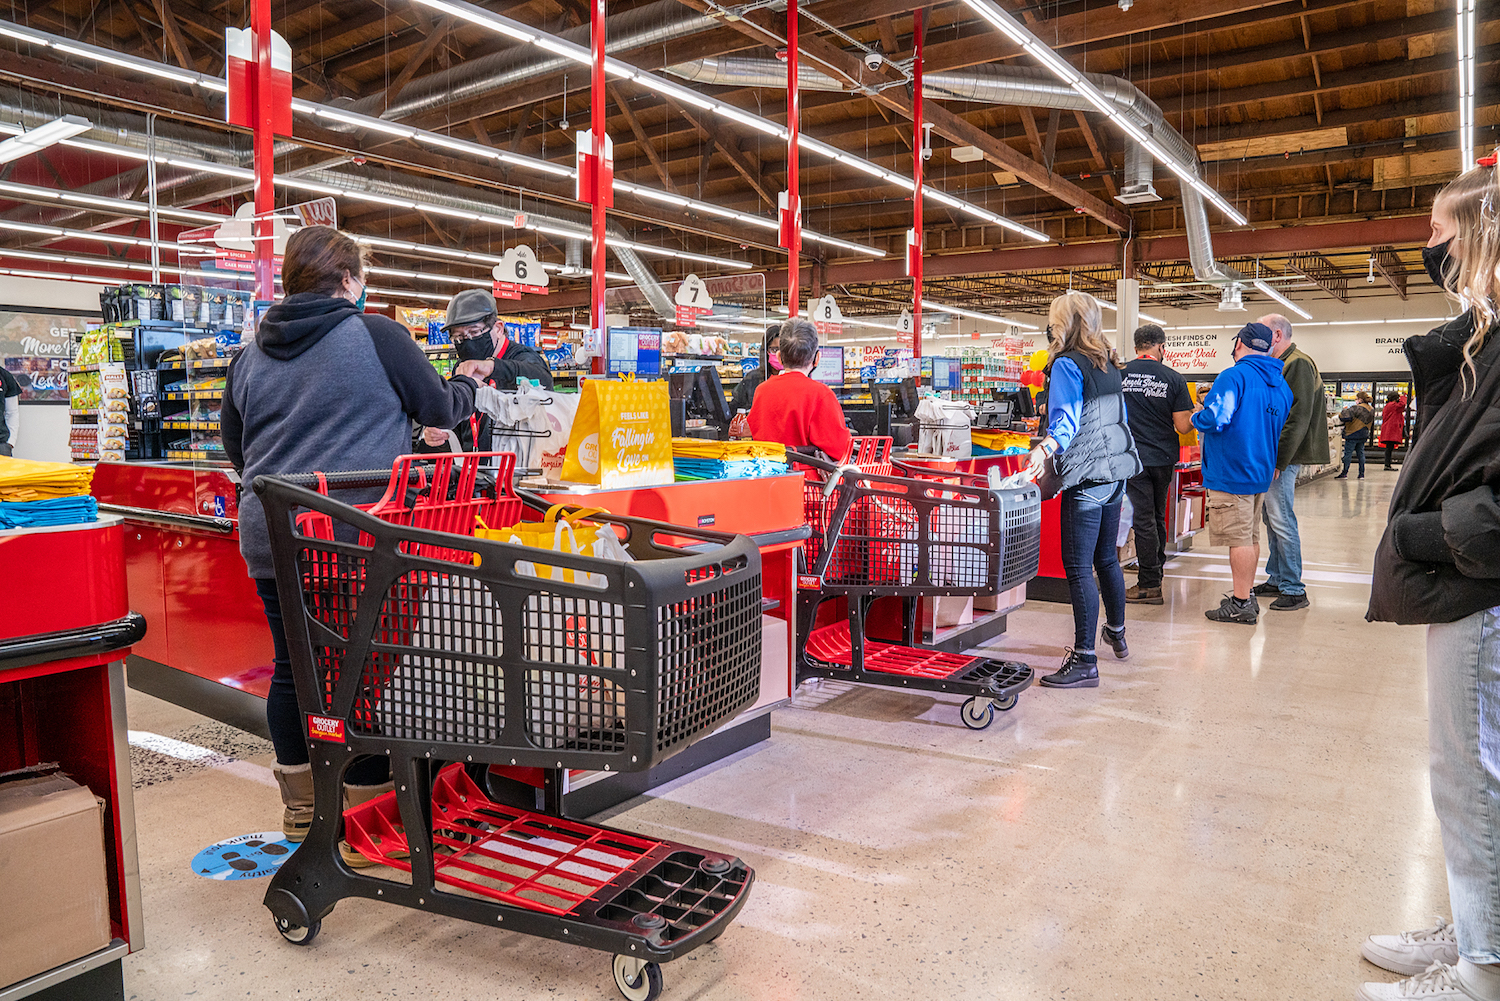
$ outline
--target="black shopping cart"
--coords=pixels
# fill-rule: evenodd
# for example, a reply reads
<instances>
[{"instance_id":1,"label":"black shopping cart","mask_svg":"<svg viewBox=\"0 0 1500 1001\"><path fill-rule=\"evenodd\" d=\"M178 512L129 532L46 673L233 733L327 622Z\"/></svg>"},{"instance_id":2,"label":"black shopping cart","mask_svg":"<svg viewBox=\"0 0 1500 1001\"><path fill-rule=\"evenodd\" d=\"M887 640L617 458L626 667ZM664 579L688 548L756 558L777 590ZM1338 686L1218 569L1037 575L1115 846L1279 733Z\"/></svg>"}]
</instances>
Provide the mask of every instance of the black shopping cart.
<instances>
[{"instance_id":1,"label":"black shopping cart","mask_svg":"<svg viewBox=\"0 0 1500 1001\"><path fill-rule=\"evenodd\" d=\"M739 858L565 818L555 796L535 810L496 801L489 793L490 765L546 769L556 791L565 769L641 771L682 750L756 700L761 667L761 582L759 552L748 539L600 513L590 520L619 534L634 563L549 552L387 521L305 487L314 477L259 477L253 484L265 507L300 707L307 721L317 810L306 841L274 877L264 900L283 938L305 946L340 899L359 896L611 952L616 985L632 1001L658 997L663 963L721 935L744 904L754 874ZM326 808L340 802L344 771L358 756L388 756L395 789L347 812ZM352 848L385 866L356 871L343 864L338 845L346 836ZM378 474L354 473L323 476L327 487L370 486ZM694 552L662 544L666 540L693 540ZM541 500L521 493L525 506L545 511Z\"/></svg>"},{"instance_id":2,"label":"black shopping cart","mask_svg":"<svg viewBox=\"0 0 1500 1001\"><path fill-rule=\"evenodd\" d=\"M803 548L803 566L798 576L799 678L835 678L857 683L967 695L959 717L971 729L989 727L995 710L1009 711L1033 679L1032 669L1023 663L923 648L916 643L915 597L997 595L1029 580L1036 573L1040 551L1040 497L1036 486L993 490L983 478L950 473L932 474L891 461L889 438L856 439L851 463L841 466L805 456L795 460L805 471L804 510L813 534ZM877 641L865 635L870 609L876 598L906 598L900 643ZM819 615L828 602L841 602L843 615Z\"/></svg>"}]
</instances>

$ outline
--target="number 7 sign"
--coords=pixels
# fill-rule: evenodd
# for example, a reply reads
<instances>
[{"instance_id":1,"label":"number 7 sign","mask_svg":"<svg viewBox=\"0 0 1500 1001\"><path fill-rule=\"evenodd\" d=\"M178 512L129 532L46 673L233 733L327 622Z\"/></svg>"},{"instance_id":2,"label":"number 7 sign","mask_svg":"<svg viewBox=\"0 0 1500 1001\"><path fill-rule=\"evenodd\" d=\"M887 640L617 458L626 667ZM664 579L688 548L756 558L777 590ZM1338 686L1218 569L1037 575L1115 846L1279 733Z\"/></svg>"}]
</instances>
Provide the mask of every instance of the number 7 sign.
<instances>
[{"instance_id":1,"label":"number 7 sign","mask_svg":"<svg viewBox=\"0 0 1500 1001\"><path fill-rule=\"evenodd\" d=\"M677 325L684 327L697 327L697 317L709 314L713 310L714 301L709 293L703 280L695 274L689 274L681 283L674 297Z\"/></svg>"}]
</instances>

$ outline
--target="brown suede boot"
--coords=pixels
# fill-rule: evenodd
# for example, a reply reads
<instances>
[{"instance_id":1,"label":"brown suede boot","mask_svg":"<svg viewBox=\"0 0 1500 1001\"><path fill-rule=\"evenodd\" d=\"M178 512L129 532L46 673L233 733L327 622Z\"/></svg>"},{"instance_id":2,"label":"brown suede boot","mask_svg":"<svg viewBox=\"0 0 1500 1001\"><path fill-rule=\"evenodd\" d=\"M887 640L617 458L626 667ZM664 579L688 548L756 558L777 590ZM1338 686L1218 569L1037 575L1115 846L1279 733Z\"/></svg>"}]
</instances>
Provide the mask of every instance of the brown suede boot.
<instances>
[{"instance_id":1,"label":"brown suede boot","mask_svg":"<svg viewBox=\"0 0 1500 1001\"><path fill-rule=\"evenodd\" d=\"M381 784L368 786L345 784L343 798L345 811L351 809L392 790L394 786L393 781L389 780ZM342 859L349 868L367 868L381 863L365 856L350 846L347 840L341 840L339 848ZM402 852L397 854L401 857L405 857L406 853Z\"/></svg>"},{"instance_id":2,"label":"brown suede boot","mask_svg":"<svg viewBox=\"0 0 1500 1001\"><path fill-rule=\"evenodd\" d=\"M314 787L309 762L300 765L286 766L277 763L273 769L284 805L283 822L283 833L288 842L299 843L305 839L314 816Z\"/></svg>"}]
</instances>

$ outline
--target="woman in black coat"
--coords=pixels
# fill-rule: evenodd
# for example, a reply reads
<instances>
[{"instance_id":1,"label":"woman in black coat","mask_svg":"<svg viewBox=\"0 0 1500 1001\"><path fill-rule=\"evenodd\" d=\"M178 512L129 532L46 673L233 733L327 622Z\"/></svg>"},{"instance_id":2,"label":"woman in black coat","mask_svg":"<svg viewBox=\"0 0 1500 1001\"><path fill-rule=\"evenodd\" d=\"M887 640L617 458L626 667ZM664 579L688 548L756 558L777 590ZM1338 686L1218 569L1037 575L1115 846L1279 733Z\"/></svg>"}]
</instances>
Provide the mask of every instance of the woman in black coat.
<instances>
[{"instance_id":1,"label":"woman in black coat","mask_svg":"<svg viewBox=\"0 0 1500 1001\"><path fill-rule=\"evenodd\" d=\"M1366 984L1358 998L1421 996L1477 998L1500 997L1500 860L1494 848L1500 836L1500 502L1500 286L1499 184L1492 164L1467 171L1439 193L1432 210L1433 235L1423 255L1430 276L1452 294L1462 289L1467 310L1456 319L1405 344L1418 402L1415 440L1394 491L1387 528L1376 554L1368 620L1427 625L1427 655L1431 792L1442 833L1454 923L1419 934L1371 937L1363 950L1366 958L1387 969L1418 975L1401 985Z\"/></svg>"}]
</instances>

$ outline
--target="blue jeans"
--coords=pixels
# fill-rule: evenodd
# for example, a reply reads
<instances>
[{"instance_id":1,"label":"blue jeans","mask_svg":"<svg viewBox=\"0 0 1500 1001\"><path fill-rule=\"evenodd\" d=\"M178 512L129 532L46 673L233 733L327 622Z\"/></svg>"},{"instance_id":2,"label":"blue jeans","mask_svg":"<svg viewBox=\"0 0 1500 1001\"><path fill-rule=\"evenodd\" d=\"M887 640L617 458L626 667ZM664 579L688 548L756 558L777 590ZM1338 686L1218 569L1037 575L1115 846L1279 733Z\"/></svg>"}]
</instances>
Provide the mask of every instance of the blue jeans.
<instances>
[{"instance_id":1,"label":"blue jeans","mask_svg":"<svg viewBox=\"0 0 1500 1001\"><path fill-rule=\"evenodd\" d=\"M1095 651L1101 593L1105 604L1106 623L1115 628L1123 627L1125 620L1125 586L1117 546L1124 481L1089 484L1066 489L1061 496L1061 554L1069 589L1075 625L1075 652L1091 656Z\"/></svg>"},{"instance_id":2,"label":"blue jeans","mask_svg":"<svg viewBox=\"0 0 1500 1001\"><path fill-rule=\"evenodd\" d=\"M1347 475L1352 464L1357 462L1360 478L1365 475L1366 458L1365 447L1369 434L1368 428L1346 436L1343 441L1343 454L1342 458L1343 466L1342 475Z\"/></svg>"},{"instance_id":3,"label":"blue jeans","mask_svg":"<svg viewBox=\"0 0 1500 1001\"><path fill-rule=\"evenodd\" d=\"M1429 625L1427 639L1429 707L1430 779L1433 804L1441 826L1453 918L1460 956L1476 964L1500 963L1500 608L1491 608L1450 623Z\"/></svg>"},{"instance_id":4,"label":"blue jeans","mask_svg":"<svg viewBox=\"0 0 1500 1001\"><path fill-rule=\"evenodd\" d=\"M1302 579L1302 558L1298 523L1294 509L1295 487L1300 465L1292 464L1281 472L1272 482L1266 493L1261 515L1267 531L1268 551L1266 570L1270 582L1284 595L1303 595L1307 591Z\"/></svg>"}]
</instances>

